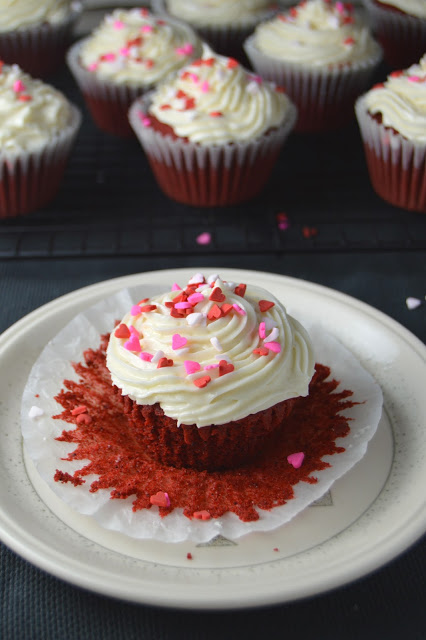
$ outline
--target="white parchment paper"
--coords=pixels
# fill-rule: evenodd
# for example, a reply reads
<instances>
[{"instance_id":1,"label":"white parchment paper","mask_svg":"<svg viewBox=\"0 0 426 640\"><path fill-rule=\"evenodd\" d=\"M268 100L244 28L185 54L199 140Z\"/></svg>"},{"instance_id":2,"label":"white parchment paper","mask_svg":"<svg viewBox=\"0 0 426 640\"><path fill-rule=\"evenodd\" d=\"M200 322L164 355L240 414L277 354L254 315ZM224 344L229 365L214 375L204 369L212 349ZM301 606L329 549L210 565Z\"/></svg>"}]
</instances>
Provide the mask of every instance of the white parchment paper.
<instances>
[{"instance_id":1,"label":"white parchment paper","mask_svg":"<svg viewBox=\"0 0 426 640\"><path fill-rule=\"evenodd\" d=\"M60 498L77 512L94 517L101 526L135 538L174 542L189 540L199 543L206 542L219 534L232 539L256 531L268 531L284 524L326 493L334 482L353 467L365 454L369 440L373 437L381 417L382 405L382 391L372 377L343 345L321 328L312 324L308 318L298 317L310 333L315 349L316 361L331 368L332 377L342 382L337 390L349 389L354 392L350 400L361 403L341 413L351 418L349 434L336 442L345 448L344 452L322 458L331 464L329 468L315 472L316 484L301 482L294 486L295 497L286 504L267 511L259 509L260 519L254 522L242 522L234 513L228 513L220 518L206 521L189 520L179 508L161 519L157 508L132 512L133 497L123 500L110 500L110 491L103 489L90 494L90 485L96 476L85 476L86 483L77 487L69 483L58 483L53 480L57 468L72 473L86 463L80 460L70 462L61 460L77 445L54 440L65 429L71 429L72 425L51 418L63 410L53 398L59 393L64 379L78 379L71 364L82 360L84 351L89 347L97 349L100 341L100 334L110 332L116 320L120 320L137 300L147 295L152 296L161 291L144 286L122 291L80 313L48 343L33 366L23 394L21 419L25 449L41 477Z\"/></svg>"}]
</instances>

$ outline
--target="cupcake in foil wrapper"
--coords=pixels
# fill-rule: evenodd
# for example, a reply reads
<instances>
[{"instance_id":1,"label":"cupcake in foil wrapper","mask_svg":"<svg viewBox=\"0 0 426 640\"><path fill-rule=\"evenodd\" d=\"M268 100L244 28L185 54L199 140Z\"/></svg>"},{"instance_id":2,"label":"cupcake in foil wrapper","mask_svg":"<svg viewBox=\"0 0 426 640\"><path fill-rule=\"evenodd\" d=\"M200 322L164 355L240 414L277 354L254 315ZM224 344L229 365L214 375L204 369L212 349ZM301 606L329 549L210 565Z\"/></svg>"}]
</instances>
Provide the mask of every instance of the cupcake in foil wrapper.
<instances>
[{"instance_id":1,"label":"cupcake in foil wrapper","mask_svg":"<svg viewBox=\"0 0 426 640\"><path fill-rule=\"evenodd\" d=\"M259 26L259 30L271 29L270 42L278 42L278 49L265 51L259 46L259 32L255 31L244 43L245 51L253 67L262 77L281 85L287 94L296 105L299 114L295 131L308 132L317 132L337 129L347 124L353 117L353 106L356 99L369 86L373 74L382 59L382 50L369 34L367 28L359 28L350 8L343 8L342 3L331 4L321 0L311 0L277 16L271 21ZM302 25L293 32L297 39L292 41L280 31L290 25L290 33L300 14ZM366 51L361 55L351 56L351 50L358 46L358 40ZM312 19L305 22L301 12L312 12ZM316 29L308 25L315 20L318 24ZM304 29L304 39L298 41Z\"/></svg>"},{"instance_id":2,"label":"cupcake in foil wrapper","mask_svg":"<svg viewBox=\"0 0 426 640\"><path fill-rule=\"evenodd\" d=\"M96 125L103 131L122 137L130 137L134 135L128 120L128 111L131 104L137 97L151 89L166 76L200 53L201 43L191 29L184 24L169 18L165 21L144 9L121 10L117 9L106 17L96 31L90 36L75 43L67 53L67 63L82 93L88 108ZM162 33L155 34L157 27L171 30L172 34L165 34L161 44ZM148 57L145 45L152 48L153 57ZM158 39L151 46L148 39L153 37ZM86 64L83 63L83 57L87 57ZM173 35L177 37L174 45Z\"/></svg>"},{"instance_id":3,"label":"cupcake in foil wrapper","mask_svg":"<svg viewBox=\"0 0 426 640\"><path fill-rule=\"evenodd\" d=\"M31 24L0 32L0 59L9 64L16 64L33 76L43 78L55 72L64 64L66 52L72 40L72 32L75 24L80 15L82 6L80 2L73 2L68 13L61 20L53 22L46 20L40 23Z\"/></svg>"},{"instance_id":4,"label":"cupcake in foil wrapper","mask_svg":"<svg viewBox=\"0 0 426 640\"><path fill-rule=\"evenodd\" d=\"M426 17L416 16L402 11L388 4L376 2L376 0L363 0L372 30L383 49L385 59L389 66L395 69L404 68L416 62L426 51Z\"/></svg>"}]
</instances>

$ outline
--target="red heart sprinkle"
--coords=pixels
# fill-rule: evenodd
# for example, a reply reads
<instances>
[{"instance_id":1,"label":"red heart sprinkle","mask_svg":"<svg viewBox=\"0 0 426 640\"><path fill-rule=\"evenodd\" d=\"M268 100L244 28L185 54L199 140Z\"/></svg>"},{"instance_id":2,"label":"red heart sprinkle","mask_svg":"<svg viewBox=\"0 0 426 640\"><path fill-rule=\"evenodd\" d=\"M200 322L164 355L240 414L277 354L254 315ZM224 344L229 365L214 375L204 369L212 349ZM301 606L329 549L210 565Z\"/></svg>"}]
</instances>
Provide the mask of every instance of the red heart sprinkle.
<instances>
[{"instance_id":1,"label":"red heart sprinkle","mask_svg":"<svg viewBox=\"0 0 426 640\"><path fill-rule=\"evenodd\" d=\"M126 324L121 323L116 329L114 333L115 337L120 338L126 339L130 337L130 331Z\"/></svg>"},{"instance_id":2,"label":"red heart sprinkle","mask_svg":"<svg viewBox=\"0 0 426 640\"><path fill-rule=\"evenodd\" d=\"M221 360L219 363L219 377L231 372L234 371L235 368L233 364L229 363L225 360Z\"/></svg>"},{"instance_id":3,"label":"red heart sprinkle","mask_svg":"<svg viewBox=\"0 0 426 640\"><path fill-rule=\"evenodd\" d=\"M150 503L157 506L162 507L166 507L166 508L170 506L170 499L167 493L160 491L157 492L157 493L151 496L150 497Z\"/></svg>"},{"instance_id":4,"label":"red heart sprinkle","mask_svg":"<svg viewBox=\"0 0 426 640\"><path fill-rule=\"evenodd\" d=\"M253 353L258 354L264 356L268 355L269 351L267 348L263 347L260 347L253 350Z\"/></svg>"},{"instance_id":5,"label":"red heart sprinkle","mask_svg":"<svg viewBox=\"0 0 426 640\"><path fill-rule=\"evenodd\" d=\"M221 317L222 315L222 311L220 307L216 304L214 304L209 311L207 315L208 319L213 321Z\"/></svg>"},{"instance_id":6,"label":"red heart sprinkle","mask_svg":"<svg viewBox=\"0 0 426 640\"><path fill-rule=\"evenodd\" d=\"M261 312L265 312L274 306L275 306L275 303L271 301L265 300L261 300L257 303L259 304L259 308Z\"/></svg>"},{"instance_id":7,"label":"red heart sprinkle","mask_svg":"<svg viewBox=\"0 0 426 640\"><path fill-rule=\"evenodd\" d=\"M247 285L245 284L240 284L235 287L234 292L237 295L241 297L244 297L246 290Z\"/></svg>"},{"instance_id":8,"label":"red heart sprinkle","mask_svg":"<svg viewBox=\"0 0 426 640\"><path fill-rule=\"evenodd\" d=\"M223 316L225 316L230 312L233 307L231 304L225 303L221 306L221 311Z\"/></svg>"},{"instance_id":9,"label":"red heart sprinkle","mask_svg":"<svg viewBox=\"0 0 426 640\"><path fill-rule=\"evenodd\" d=\"M194 384L199 388L203 388L211 381L211 377L209 376L203 376L194 380Z\"/></svg>"},{"instance_id":10,"label":"red heart sprinkle","mask_svg":"<svg viewBox=\"0 0 426 640\"><path fill-rule=\"evenodd\" d=\"M157 368L170 367L174 364L172 359L169 359L165 357L163 357L159 359L157 366Z\"/></svg>"},{"instance_id":11,"label":"red heart sprinkle","mask_svg":"<svg viewBox=\"0 0 426 640\"><path fill-rule=\"evenodd\" d=\"M227 62L227 68L231 69L236 67L240 65L239 64L238 61L233 58L229 58Z\"/></svg>"},{"instance_id":12,"label":"red heart sprinkle","mask_svg":"<svg viewBox=\"0 0 426 640\"><path fill-rule=\"evenodd\" d=\"M185 313L180 311L179 309L172 308L170 311L170 316L177 318L181 318L185 317Z\"/></svg>"},{"instance_id":13,"label":"red heart sprinkle","mask_svg":"<svg viewBox=\"0 0 426 640\"><path fill-rule=\"evenodd\" d=\"M210 295L209 300L217 302L223 302L226 298L226 297L223 293L220 287L215 287Z\"/></svg>"},{"instance_id":14,"label":"red heart sprinkle","mask_svg":"<svg viewBox=\"0 0 426 640\"><path fill-rule=\"evenodd\" d=\"M193 513L193 517L196 519L205 520L203 521L210 520L211 516L209 512L206 510L200 510L202 511L197 511Z\"/></svg>"},{"instance_id":15,"label":"red heart sprinkle","mask_svg":"<svg viewBox=\"0 0 426 640\"><path fill-rule=\"evenodd\" d=\"M140 308L141 312L148 312L153 311L158 307L154 304L150 305L146 305Z\"/></svg>"}]
</instances>

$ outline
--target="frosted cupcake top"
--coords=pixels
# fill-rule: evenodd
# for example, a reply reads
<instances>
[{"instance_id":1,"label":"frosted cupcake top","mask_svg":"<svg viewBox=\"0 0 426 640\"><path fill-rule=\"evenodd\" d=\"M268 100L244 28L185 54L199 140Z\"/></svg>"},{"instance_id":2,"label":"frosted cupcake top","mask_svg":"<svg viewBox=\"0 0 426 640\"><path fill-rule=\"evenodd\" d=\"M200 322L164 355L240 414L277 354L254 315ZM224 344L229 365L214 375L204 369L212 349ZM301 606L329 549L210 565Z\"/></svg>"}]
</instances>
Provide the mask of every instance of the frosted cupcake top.
<instances>
[{"instance_id":1,"label":"frosted cupcake top","mask_svg":"<svg viewBox=\"0 0 426 640\"><path fill-rule=\"evenodd\" d=\"M0 0L0 32L4 32L36 25L46 22L53 24L61 22L66 19L71 12L73 3L69 0Z\"/></svg>"},{"instance_id":2,"label":"frosted cupcake top","mask_svg":"<svg viewBox=\"0 0 426 640\"><path fill-rule=\"evenodd\" d=\"M72 109L70 104L62 93L39 80L34 79L23 71L16 65L10 66L0 63L0 145L1 153L30 152L41 149L59 134L70 123Z\"/></svg>"},{"instance_id":3,"label":"frosted cupcake top","mask_svg":"<svg viewBox=\"0 0 426 640\"><path fill-rule=\"evenodd\" d=\"M405 13L421 18L426 18L426 4L425 0L378 0L378 3L381 4L396 8Z\"/></svg>"},{"instance_id":4,"label":"frosted cupcake top","mask_svg":"<svg viewBox=\"0 0 426 640\"><path fill-rule=\"evenodd\" d=\"M159 403L165 414L180 424L195 424L199 427L230 422L265 409L290 398L307 395L309 383L314 371L313 351L308 334L298 322L287 314L281 303L268 292L260 288L222 281L216 274L205 280L202 274L195 274L184 289L175 284L169 292L140 302L134 306L111 335L107 352L107 365L114 384L125 394L141 405Z\"/></svg>"},{"instance_id":5,"label":"frosted cupcake top","mask_svg":"<svg viewBox=\"0 0 426 640\"><path fill-rule=\"evenodd\" d=\"M129 10L118 9L107 15L90 37L83 41L79 58L82 66L98 75L103 79L119 84L127 84L133 86L151 86L171 72L180 68L192 57L199 55L201 48L200 42L191 29L185 25L166 18L156 16L143 7Z\"/></svg>"},{"instance_id":6,"label":"frosted cupcake top","mask_svg":"<svg viewBox=\"0 0 426 640\"><path fill-rule=\"evenodd\" d=\"M359 21L350 3L326 0L307 0L269 20L257 26L254 36L254 44L259 51L273 58L316 68L332 65L352 64L378 55L380 48L370 34L366 25Z\"/></svg>"},{"instance_id":7,"label":"frosted cupcake top","mask_svg":"<svg viewBox=\"0 0 426 640\"><path fill-rule=\"evenodd\" d=\"M225 25L253 23L261 19L269 13L271 4L270 0L166 0L167 9L171 14L196 26L211 25Z\"/></svg>"},{"instance_id":8,"label":"frosted cupcake top","mask_svg":"<svg viewBox=\"0 0 426 640\"><path fill-rule=\"evenodd\" d=\"M194 61L181 70L174 78L159 85L153 93L148 115L152 115L161 122L170 126L178 136L203 145L218 144L255 139L270 129L279 126L284 122L291 106L290 101L279 88L244 69L235 59L215 54L205 45L202 58Z\"/></svg>"},{"instance_id":9,"label":"frosted cupcake top","mask_svg":"<svg viewBox=\"0 0 426 640\"><path fill-rule=\"evenodd\" d=\"M394 129L410 140L426 144L426 54L418 63L403 71L395 71L390 74L385 82L377 85L364 95L364 103L368 111L372 114L381 114L383 125Z\"/></svg>"}]
</instances>

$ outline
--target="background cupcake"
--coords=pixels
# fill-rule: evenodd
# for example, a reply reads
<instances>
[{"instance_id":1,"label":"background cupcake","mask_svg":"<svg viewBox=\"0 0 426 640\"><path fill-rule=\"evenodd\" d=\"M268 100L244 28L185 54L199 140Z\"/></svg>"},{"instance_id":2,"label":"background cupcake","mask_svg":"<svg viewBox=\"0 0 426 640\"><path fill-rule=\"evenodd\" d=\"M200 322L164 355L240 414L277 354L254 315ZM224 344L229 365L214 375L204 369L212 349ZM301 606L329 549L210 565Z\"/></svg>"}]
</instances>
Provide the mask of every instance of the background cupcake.
<instances>
[{"instance_id":1,"label":"background cupcake","mask_svg":"<svg viewBox=\"0 0 426 640\"><path fill-rule=\"evenodd\" d=\"M189 205L210 206L233 204L252 198L264 187L284 142L296 121L296 109L287 97L273 86L244 69L235 59L215 54L206 46L202 58L192 62L146 97L135 102L130 111L130 121L145 151L159 185L169 197Z\"/></svg>"},{"instance_id":2,"label":"background cupcake","mask_svg":"<svg viewBox=\"0 0 426 640\"><path fill-rule=\"evenodd\" d=\"M280 302L265 290L241 284L222 282L215 274L206 282L202 274L196 274L182 290L177 284L170 291L135 305L111 335L107 352L107 364L113 383L123 397L123 405L128 418L131 438L139 442L150 456L167 465L211 470L236 467L250 460L266 446L285 422L297 397L307 395L314 370L313 352L309 337L299 323L288 315Z\"/></svg>"},{"instance_id":3,"label":"background cupcake","mask_svg":"<svg viewBox=\"0 0 426 640\"><path fill-rule=\"evenodd\" d=\"M45 205L54 197L60 185L68 156L81 122L80 113L60 92L23 72L16 65L12 66L0 64L0 93L1 115L0 140L0 218L6 218L27 213Z\"/></svg>"},{"instance_id":4,"label":"background cupcake","mask_svg":"<svg viewBox=\"0 0 426 640\"><path fill-rule=\"evenodd\" d=\"M266 0L152 0L152 6L156 11L165 12L188 23L214 50L222 54L235 57L244 61L243 42L253 30L258 23L272 15L276 10L276 3Z\"/></svg>"},{"instance_id":5,"label":"background cupcake","mask_svg":"<svg viewBox=\"0 0 426 640\"><path fill-rule=\"evenodd\" d=\"M245 43L245 50L253 66L260 75L281 85L298 108L299 115L296 129L300 131L319 131L338 128L353 118L353 105L357 96L369 86L372 74L381 60L382 52L364 24L358 19L351 4L324 0L307 0L261 24Z\"/></svg>"},{"instance_id":6,"label":"background cupcake","mask_svg":"<svg viewBox=\"0 0 426 640\"><path fill-rule=\"evenodd\" d=\"M426 0L385 0L363 0L374 33L383 48L386 62L393 68L401 68L406 67L417 62L426 51Z\"/></svg>"},{"instance_id":7,"label":"background cupcake","mask_svg":"<svg viewBox=\"0 0 426 640\"><path fill-rule=\"evenodd\" d=\"M385 83L376 85L356 102L356 114L358 119L372 185L380 197L396 206L425 213L426 209L426 54L420 62L404 71L392 72Z\"/></svg>"},{"instance_id":8,"label":"background cupcake","mask_svg":"<svg viewBox=\"0 0 426 640\"><path fill-rule=\"evenodd\" d=\"M81 3L68 0L0 0L0 59L10 64L17 64L33 76L40 77L46 76L57 69L64 63L65 53L71 41L71 33L75 22L81 11Z\"/></svg>"},{"instance_id":9,"label":"background cupcake","mask_svg":"<svg viewBox=\"0 0 426 640\"><path fill-rule=\"evenodd\" d=\"M67 59L70 68L82 92L88 107L97 125L104 131L122 136L133 136L127 116L129 106L138 95L150 89L170 73L176 70L201 52L201 43L189 27L170 18L161 18L151 13L145 7L128 10L118 9L107 15L92 35L76 43L68 52Z\"/></svg>"}]
</instances>

